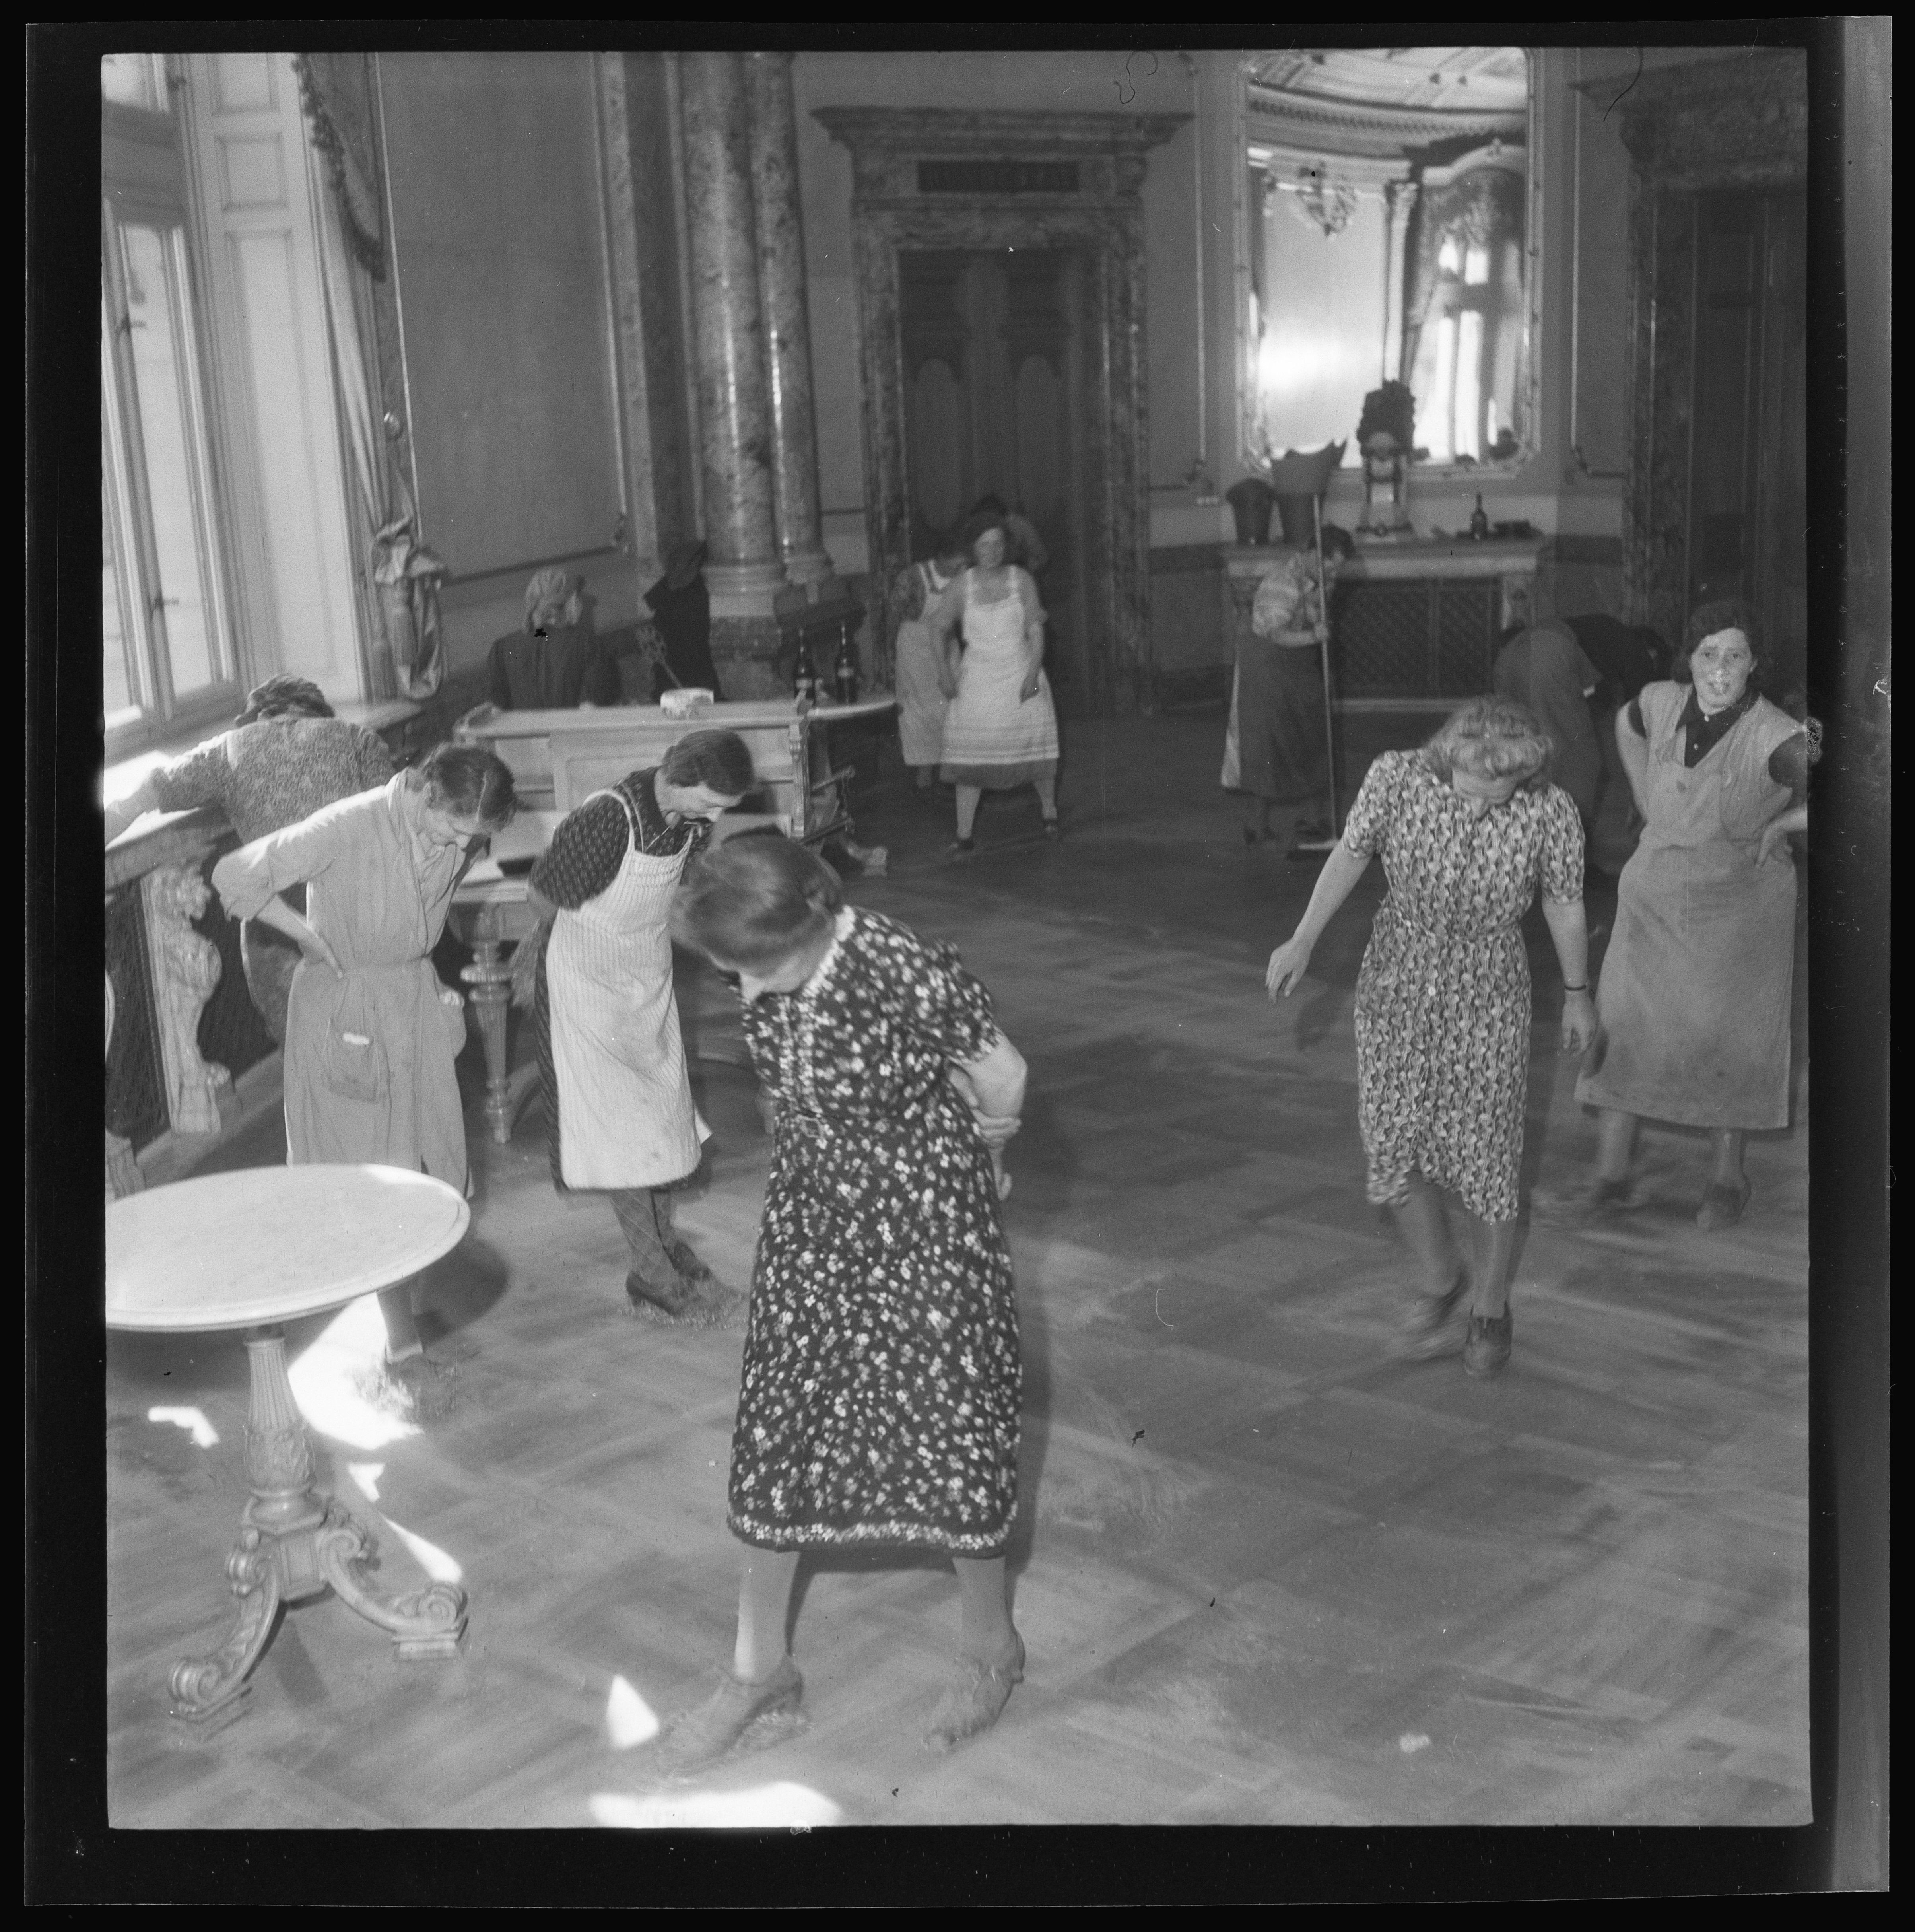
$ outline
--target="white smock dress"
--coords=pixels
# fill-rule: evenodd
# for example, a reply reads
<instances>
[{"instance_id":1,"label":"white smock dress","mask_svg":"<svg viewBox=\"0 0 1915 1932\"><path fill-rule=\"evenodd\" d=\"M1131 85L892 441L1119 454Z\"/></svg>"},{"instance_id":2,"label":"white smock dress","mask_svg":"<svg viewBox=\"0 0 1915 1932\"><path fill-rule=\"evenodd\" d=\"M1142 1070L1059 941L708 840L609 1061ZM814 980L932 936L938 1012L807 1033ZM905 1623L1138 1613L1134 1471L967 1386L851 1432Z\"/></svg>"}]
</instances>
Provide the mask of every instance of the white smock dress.
<instances>
[{"instance_id":1,"label":"white smock dress","mask_svg":"<svg viewBox=\"0 0 1915 1932\"><path fill-rule=\"evenodd\" d=\"M1044 620L1035 584L1026 572L1013 566L1011 594L996 602L980 602L975 595L976 569L966 569L962 580L963 651L958 671L958 689L945 717L942 776L946 782L996 790L1012 788L1053 776L1059 754L1056 715L1047 676L1040 669L1036 694L1027 700L1020 696L1029 669L1024 643L1028 627Z\"/></svg>"},{"instance_id":2,"label":"white smock dress","mask_svg":"<svg viewBox=\"0 0 1915 1932\"><path fill-rule=\"evenodd\" d=\"M618 797L631 824L631 842L614 881L581 906L558 910L544 952L552 1075L562 1129L556 1177L566 1189L620 1190L664 1186L684 1178L699 1166L701 1143L710 1133L692 1102L674 994L669 916L671 899L697 841L669 854L648 854L631 800L619 790L592 796Z\"/></svg>"}]
</instances>

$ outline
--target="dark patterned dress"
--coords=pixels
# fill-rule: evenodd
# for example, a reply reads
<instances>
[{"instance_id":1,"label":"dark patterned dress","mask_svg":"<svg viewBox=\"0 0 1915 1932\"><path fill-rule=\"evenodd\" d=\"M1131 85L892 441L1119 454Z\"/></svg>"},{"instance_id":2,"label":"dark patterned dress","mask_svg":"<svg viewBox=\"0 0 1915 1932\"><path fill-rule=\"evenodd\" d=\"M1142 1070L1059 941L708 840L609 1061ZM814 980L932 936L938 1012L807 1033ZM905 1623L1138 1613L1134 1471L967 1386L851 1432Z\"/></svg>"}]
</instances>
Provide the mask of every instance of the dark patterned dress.
<instances>
[{"instance_id":1,"label":"dark patterned dress","mask_svg":"<svg viewBox=\"0 0 1915 1932\"><path fill-rule=\"evenodd\" d=\"M387 746L371 731L341 719L302 717L264 718L217 736L151 775L150 789L160 808L173 812L214 804L221 808L244 845L301 822L327 805L388 784L395 772ZM271 926L247 920L241 928L241 963L250 994L274 1042L284 1046L291 981L302 957L297 944ZM280 895L292 909L304 914L306 896L303 883Z\"/></svg>"},{"instance_id":2,"label":"dark patterned dress","mask_svg":"<svg viewBox=\"0 0 1915 1932\"><path fill-rule=\"evenodd\" d=\"M776 1101L775 1147L755 1267L730 1479L730 1526L745 1541L775 1549L904 1542L974 1556L999 1551L1015 1516L1021 1362L1012 1276L988 1152L946 1070L949 1061L974 1062L999 1040L988 995L949 946L928 944L882 914L847 909L833 951L800 993L763 995L745 1008L745 1032L762 1080Z\"/></svg>"},{"instance_id":3,"label":"dark patterned dress","mask_svg":"<svg viewBox=\"0 0 1915 1932\"><path fill-rule=\"evenodd\" d=\"M616 880L634 838L633 824L620 800L630 806L637 821L637 849L647 856L666 856L703 843L710 829L706 822L666 817L658 805L654 789L655 768L631 772L605 794L589 798L562 820L529 877L529 884L556 907L574 910L603 893ZM549 1156L555 1187L568 1192L562 1169L562 1124L551 1042L550 1010L544 946L547 934L542 928L532 942L540 945L534 1008L534 1031L545 1104Z\"/></svg>"},{"instance_id":4,"label":"dark patterned dress","mask_svg":"<svg viewBox=\"0 0 1915 1932\"><path fill-rule=\"evenodd\" d=\"M1382 856L1389 887L1364 956L1354 1002L1360 1127L1368 1162L1368 1198L1380 1204L1401 1200L1412 1171L1458 1195L1471 1213L1487 1221L1513 1221L1519 1213L1518 1185L1532 1020L1530 978L1519 923L1539 890L1559 903L1581 900L1584 868L1583 834L1574 802L1556 786L1524 790L1479 817L1419 752L1383 753L1368 770L1342 836L1353 854Z\"/></svg>"}]
</instances>

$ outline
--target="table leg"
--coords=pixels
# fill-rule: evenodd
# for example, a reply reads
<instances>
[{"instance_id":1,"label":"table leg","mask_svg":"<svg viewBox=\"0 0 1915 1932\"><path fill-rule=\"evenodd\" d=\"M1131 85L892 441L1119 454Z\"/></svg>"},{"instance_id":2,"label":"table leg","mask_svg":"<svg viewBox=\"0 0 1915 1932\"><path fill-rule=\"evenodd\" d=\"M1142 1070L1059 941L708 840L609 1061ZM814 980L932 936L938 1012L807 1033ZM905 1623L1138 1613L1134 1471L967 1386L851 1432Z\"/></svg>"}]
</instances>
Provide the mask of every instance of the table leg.
<instances>
[{"instance_id":1,"label":"table leg","mask_svg":"<svg viewBox=\"0 0 1915 1932\"><path fill-rule=\"evenodd\" d=\"M473 963L462 969L461 976L473 988L470 998L478 1016L488 1075L485 1112L495 1142L503 1145L511 1140L514 1116L508 1076L508 1021L511 999L511 968L500 958L501 940L475 935L472 941L475 956Z\"/></svg>"},{"instance_id":2,"label":"table leg","mask_svg":"<svg viewBox=\"0 0 1915 1932\"><path fill-rule=\"evenodd\" d=\"M273 1325L246 1333L251 1384L244 1456L250 1492L238 1543L226 1562L227 1576L241 1605L232 1628L211 1653L181 1659L170 1675L174 1717L197 1726L228 1714L247 1690L247 1678L270 1642L280 1607L320 1594L329 1586L357 1612L392 1631L401 1658L452 1654L466 1622L465 1593L443 1582L403 1596L379 1593L358 1571L371 1545L367 1533L339 1505L316 1490L312 1449L287 1376L283 1328Z\"/></svg>"}]
</instances>

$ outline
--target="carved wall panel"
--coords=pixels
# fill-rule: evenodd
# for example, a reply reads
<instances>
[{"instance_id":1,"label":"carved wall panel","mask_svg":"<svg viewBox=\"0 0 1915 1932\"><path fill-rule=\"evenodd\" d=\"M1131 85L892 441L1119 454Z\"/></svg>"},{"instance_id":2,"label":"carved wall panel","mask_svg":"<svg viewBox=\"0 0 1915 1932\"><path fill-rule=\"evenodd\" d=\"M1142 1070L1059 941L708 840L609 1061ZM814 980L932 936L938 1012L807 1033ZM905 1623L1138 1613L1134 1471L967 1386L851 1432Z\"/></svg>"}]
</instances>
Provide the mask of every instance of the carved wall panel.
<instances>
[{"instance_id":1,"label":"carved wall panel","mask_svg":"<svg viewBox=\"0 0 1915 1932\"><path fill-rule=\"evenodd\" d=\"M1092 113L1038 114L823 108L817 117L853 157L853 224L862 350L868 529L876 634L888 640L896 626L889 602L898 572L911 561L907 396L910 380L902 350L901 250L1066 250L1082 258L1086 408L1078 478L1085 519L1086 641L1093 675L1092 709L1131 710L1148 699L1148 574L1143 225L1140 194L1148 148L1170 137L1185 116ZM979 163L1001 164L999 173L977 174Z\"/></svg>"},{"instance_id":2,"label":"carved wall panel","mask_svg":"<svg viewBox=\"0 0 1915 1932\"><path fill-rule=\"evenodd\" d=\"M1645 75L1620 102L1621 138L1631 157L1628 292L1632 319L1630 374L1633 448L1624 507L1624 575L1629 621L1651 625L1671 644L1679 640L1687 614L1699 203L1702 195L1727 189L1797 189L1808 175L1807 56L1791 50L1662 70Z\"/></svg>"}]
</instances>

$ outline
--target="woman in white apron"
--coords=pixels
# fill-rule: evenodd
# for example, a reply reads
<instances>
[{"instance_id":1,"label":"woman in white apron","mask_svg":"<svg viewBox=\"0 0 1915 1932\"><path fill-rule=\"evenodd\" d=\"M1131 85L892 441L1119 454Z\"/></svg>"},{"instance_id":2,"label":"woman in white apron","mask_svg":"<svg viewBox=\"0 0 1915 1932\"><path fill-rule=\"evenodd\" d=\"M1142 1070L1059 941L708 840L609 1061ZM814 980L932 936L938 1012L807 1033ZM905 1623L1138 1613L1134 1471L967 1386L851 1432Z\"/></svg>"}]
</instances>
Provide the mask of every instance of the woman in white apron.
<instances>
[{"instance_id":1,"label":"woman in white apron","mask_svg":"<svg viewBox=\"0 0 1915 1932\"><path fill-rule=\"evenodd\" d=\"M1029 572L1007 562L1009 539L1002 518L986 518L972 529L975 565L949 586L927 621L946 663L945 687L952 700L945 720L942 777L956 788L957 836L949 855L958 858L973 850L973 826L982 791L1035 787L1047 838L1059 837L1055 786L1059 747L1055 710L1042 664L1044 614ZM955 668L949 662L951 633L961 627L964 651Z\"/></svg>"},{"instance_id":2,"label":"woman in white apron","mask_svg":"<svg viewBox=\"0 0 1915 1932\"><path fill-rule=\"evenodd\" d=\"M934 638L926 619L965 562L963 552L953 552L912 564L899 574L893 588L893 602L899 618L894 645L895 686L899 703L900 733L904 760L913 770L916 787L922 793L931 790L942 756L946 704L942 644Z\"/></svg>"},{"instance_id":3,"label":"woman in white apron","mask_svg":"<svg viewBox=\"0 0 1915 1932\"><path fill-rule=\"evenodd\" d=\"M735 734L703 730L679 740L656 770L634 772L614 787L593 795L560 824L529 882L529 902L547 926L536 946L535 1012L553 1181L559 1190L607 1191L631 1252L626 1292L634 1306L682 1320L711 1319L718 1306L709 1270L673 1232L670 1189L697 1169L706 1130L693 1106L673 991L669 910L682 874L704 838L711 818L754 788L748 750Z\"/></svg>"}]
</instances>

